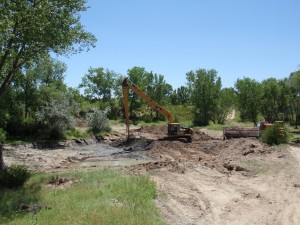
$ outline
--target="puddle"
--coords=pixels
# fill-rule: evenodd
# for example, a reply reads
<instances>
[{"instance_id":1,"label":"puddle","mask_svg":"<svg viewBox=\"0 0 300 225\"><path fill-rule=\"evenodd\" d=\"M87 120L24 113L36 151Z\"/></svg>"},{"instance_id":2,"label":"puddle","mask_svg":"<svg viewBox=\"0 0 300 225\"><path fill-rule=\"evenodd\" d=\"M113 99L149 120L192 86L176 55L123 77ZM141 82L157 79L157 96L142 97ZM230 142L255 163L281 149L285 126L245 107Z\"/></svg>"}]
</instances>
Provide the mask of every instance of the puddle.
<instances>
[{"instance_id":1,"label":"puddle","mask_svg":"<svg viewBox=\"0 0 300 225\"><path fill-rule=\"evenodd\" d=\"M104 144L95 144L91 145L84 146L84 152L80 153L81 157L77 158L79 160L72 165L79 168L96 167L119 167L132 166L155 161L149 157L145 156L144 154L140 153L134 156L130 153L126 153L123 148L117 148ZM120 157L115 156L119 155ZM75 160L76 161L76 157Z\"/></svg>"},{"instance_id":2,"label":"puddle","mask_svg":"<svg viewBox=\"0 0 300 225\"><path fill-rule=\"evenodd\" d=\"M151 162L154 160L137 159L119 158L120 159L108 160L103 160L95 162L82 162L80 163L80 167L84 168L87 167L119 167L132 166L145 163Z\"/></svg>"}]
</instances>

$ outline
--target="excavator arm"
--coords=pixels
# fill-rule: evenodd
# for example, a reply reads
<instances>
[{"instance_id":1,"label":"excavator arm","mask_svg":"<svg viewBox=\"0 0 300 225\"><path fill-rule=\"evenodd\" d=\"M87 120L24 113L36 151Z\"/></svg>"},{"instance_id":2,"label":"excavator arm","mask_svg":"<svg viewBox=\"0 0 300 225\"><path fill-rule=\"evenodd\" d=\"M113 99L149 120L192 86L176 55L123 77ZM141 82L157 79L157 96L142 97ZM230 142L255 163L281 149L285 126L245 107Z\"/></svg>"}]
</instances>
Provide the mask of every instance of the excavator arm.
<instances>
[{"instance_id":1,"label":"excavator arm","mask_svg":"<svg viewBox=\"0 0 300 225\"><path fill-rule=\"evenodd\" d=\"M152 99L144 92L137 86L131 82L128 78L123 79L122 88L124 100L124 108L126 123L126 130L129 137L129 117L128 98L128 93L129 89L130 89L140 97L146 101L150 107L151 107L160 113L166 118L168 119L168 123L174 123L174 118L172 114L167 110L160 105Z\"/></svg>"}]
</instances>

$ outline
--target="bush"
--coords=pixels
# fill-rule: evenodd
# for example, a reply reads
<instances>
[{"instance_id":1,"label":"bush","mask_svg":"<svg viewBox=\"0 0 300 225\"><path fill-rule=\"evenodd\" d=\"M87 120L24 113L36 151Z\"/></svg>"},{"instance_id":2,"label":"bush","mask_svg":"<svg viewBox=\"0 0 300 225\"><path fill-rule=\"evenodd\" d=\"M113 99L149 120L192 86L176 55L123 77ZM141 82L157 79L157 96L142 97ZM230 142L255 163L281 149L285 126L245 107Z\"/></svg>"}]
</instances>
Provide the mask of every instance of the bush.
<instances>
[{"instance_id":1,"label":"bush","mask_svg":"<svg viewBox=\"0 0 300 225\"><path fill-rule=\"evenodd\" d=\"M281 144L289 142L288 141L288 137L286 129L284 128L279 124L276 124L276 123L271 126L267 127L263 132L261 136L261 141L269 145L277 145ZM283 128L283 133L282 131Z\"/></svg>"},{"instance_id":2,"label":"bush","mask_svg":"<svg viewBox=\"0 0 300 225\"><path fill-rule=\"evenodd\" d=\"M41 108L36 114L38 121L42 122L46 122L46 123L48 127L47 127L50 131L50 139L58 139L63 138L67 129L68 128L72 128L75 122L73 115L72 116L74 106L70 104L69 100L66 98L61 99L63 100L57 101L52 99L49 103L49 104Z\"/></svg>"},{"instance_id":3,"label":"bush","mask_svg":"<svg viewBox=\"0 0 300 225\"><path fill-rule=\"evenodd\" d=\"M0 187L14 188L17 187L21 186L30 178L31 174L28 170L24 165L12 165L12 166L4 168L4 170L1 170L0 173Z\"/></svg>"},{"instance_id":4,"label":"bush","mask_svg":"<svg viewBox=\"0 0 300 225\"><path fill-rule=\"evenodd\" d=\"M88 113L86 118L88 122L88 124L94 134L101 132L108 132L112 129L111 128L109 124L109 119L107 118L107 114L109 109L102 110L94 108L91 113Z\"/></svg>"}]
</instances>

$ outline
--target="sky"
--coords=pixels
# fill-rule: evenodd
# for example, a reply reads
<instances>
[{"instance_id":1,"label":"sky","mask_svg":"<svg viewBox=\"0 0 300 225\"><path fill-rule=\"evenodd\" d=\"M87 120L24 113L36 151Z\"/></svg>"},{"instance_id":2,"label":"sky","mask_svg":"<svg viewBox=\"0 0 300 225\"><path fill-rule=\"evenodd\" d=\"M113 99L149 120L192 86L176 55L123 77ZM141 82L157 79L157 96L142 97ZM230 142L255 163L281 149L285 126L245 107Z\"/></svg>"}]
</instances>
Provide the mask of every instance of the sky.
<instances>
[{"instance_id":1,"label":"sky","mask_svg":"<svg viewBox=\"0 0 300 225\"><path fill-rule=\"evenodd\" d=\"M165 80L175 88L186 84L186 73L200 69L215 69L221 78L223 87L234 87L235 80L247 77L260 81L272 77L281 79L289 76L291 72L300 69L300 0L294 0L165 0L88 0L87 4L90 8L81 15L81 21L86 30L94 34L98 40L94 49L67 58L59 56L59 60L65 62L68 68L65 80L68 86L77 87L90 67L94 68L103 67L125 76L128 70L135 66L144 67L146 71L164 75Z\"/></svg>"}]
</instances>

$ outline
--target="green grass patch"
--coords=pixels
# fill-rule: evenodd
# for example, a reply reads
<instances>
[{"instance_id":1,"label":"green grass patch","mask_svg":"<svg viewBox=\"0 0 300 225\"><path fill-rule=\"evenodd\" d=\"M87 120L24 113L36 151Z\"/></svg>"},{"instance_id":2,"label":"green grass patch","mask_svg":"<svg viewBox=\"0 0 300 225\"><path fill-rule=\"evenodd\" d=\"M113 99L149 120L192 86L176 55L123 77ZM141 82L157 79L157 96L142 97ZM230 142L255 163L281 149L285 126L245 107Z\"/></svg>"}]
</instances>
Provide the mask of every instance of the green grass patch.
<instances>
[{"instance_id":1,"label":"green grass patch","mask_svg":"<svg viewBox=\"0 0 300 225\"><path fill-rule=\"evenodd\" d=\"M1 201L0 204L0 224L41 224L45 225L50 224L70 224L70 225L83 224L164 224L159 216L159 212L155 206L154 199L157 193L153 182L147 176L133 176L125 175L115 171L103 170L102 171L84 172L75 172L56 175L78 181L70 186L63 188L48 188L47 183L55 178L50 174L36 174L28 181L24 187L12 190L6 189L0 190ZM28 212L20 211L20 205L25 205L31 206L38 205L43 208L36 212Z\"/></svg>"}]
</instances>

